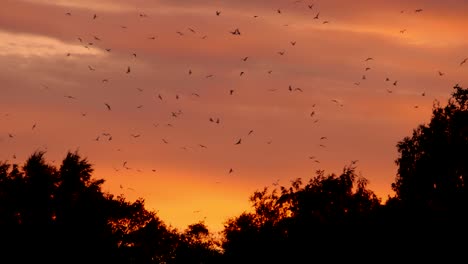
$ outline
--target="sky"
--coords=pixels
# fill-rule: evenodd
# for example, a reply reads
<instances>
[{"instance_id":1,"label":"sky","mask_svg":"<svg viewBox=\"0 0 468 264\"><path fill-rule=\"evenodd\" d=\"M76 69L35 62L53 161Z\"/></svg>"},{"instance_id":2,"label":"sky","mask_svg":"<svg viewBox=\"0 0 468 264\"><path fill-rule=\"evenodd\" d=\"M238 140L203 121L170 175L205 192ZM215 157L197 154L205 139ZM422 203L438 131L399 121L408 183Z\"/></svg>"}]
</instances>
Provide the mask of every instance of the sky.
<instances>
[{"instance_id":1,"label":"sky","mask_svg":"<svg viewBox=\"0 0 468 264\"><path fill-rule=\"evenodd\" d=\"M397 142L412 134L414 128L429 121L434 100L446 103L456 83L465 88L468 84L468 38L467 1L339 0L251 0L247 1L207 0L3 0L0 17L0 160L22 164L34 151L43 150L47 160L58 166L68 151L77 151L93 165L95 178L106 179L102 190L114 194L123 194L130 201L143 197L147 209L154 211L168 225L183 230L190 224L203 220L213 232L221 231L225 221L251 209L249 198L255 191L280 185L289 186L291 180L302 178L305 182L314 176L317 170L338 174L356 159L356 172L369 180L368 188L384 201L393 193L390 187L396 176Z\"/></svg>"}]
</instances>

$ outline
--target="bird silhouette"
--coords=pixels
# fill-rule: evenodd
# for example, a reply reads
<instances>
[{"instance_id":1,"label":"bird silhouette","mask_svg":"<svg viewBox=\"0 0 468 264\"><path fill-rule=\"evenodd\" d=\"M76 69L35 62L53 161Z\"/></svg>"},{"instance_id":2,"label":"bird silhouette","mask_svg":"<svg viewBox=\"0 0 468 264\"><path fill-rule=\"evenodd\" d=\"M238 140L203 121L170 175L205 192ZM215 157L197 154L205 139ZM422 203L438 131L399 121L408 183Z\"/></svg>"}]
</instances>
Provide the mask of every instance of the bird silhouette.
<instances>
[{"instance_id":1,"label":"bird silhouette","mask_svg":"<svg viewBox=\"0 0 468 264\"><path fill-rule=\"evenodd\" d=\"M234 29L236 30L230 31L231 34L236 35L241 35L241 34L238 28Z\"/></svg>"},{"instance_id":2,"label":"bird silhouette","mask_svg":"<svg viewBox=\"0 0 468 264\"><path fill-rule=\"evenodd\" d=\"M467 62L468 60L468 58L463 59L460 63L460 67L461 66Z\"/></svg>"},{"instance_id":3,"label":"bird silhouette","mask_svg":"<svg viewBox=\"0 0 468 264\"><path fill-rule=\"evenodd\" d=\"M241 140L243 139L240 139L234 144L237 145L241 144Z\"/></svg>"},{"instance_id":4,"label":"bird silhouette","mask_svg":"<svg viewBox=\"0 0 468 264\"><path fill-rule=\"evenodd\" d=\"M105 103L106 106L109 111L111 110L111 106L107 103Z\"/></svg>"},{"instance_id":5,"label":"bird silhouette","mask_svg":"<svg viewBox=\"0 0 468 264\"><path fill-rule=\"evenodd\" d=\"M129 67L128 65L126 73L129 74L131 71L130 65Z\"/></svg>"},{"instance_id":6,"label":"bird silhouette","mask_svg":"<svg viewBox=\"0 0 468 264\"><path fill-rule=\"evenodd\" d=\"M221 13L221 11L216 11L216 15L219 16Z\"/></svg>"}]
</instances>

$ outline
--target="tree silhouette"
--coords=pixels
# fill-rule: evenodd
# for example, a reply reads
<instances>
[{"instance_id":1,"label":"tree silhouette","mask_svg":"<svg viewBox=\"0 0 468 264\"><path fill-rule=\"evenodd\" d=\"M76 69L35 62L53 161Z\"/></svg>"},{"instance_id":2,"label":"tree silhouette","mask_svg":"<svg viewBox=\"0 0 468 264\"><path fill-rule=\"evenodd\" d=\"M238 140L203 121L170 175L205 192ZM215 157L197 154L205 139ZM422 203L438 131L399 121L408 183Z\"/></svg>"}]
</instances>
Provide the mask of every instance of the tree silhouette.
<instances>
[{"instance_id":1,"label":"tree silhouette","mask_svg":"<svg viewBox=\"0 0 468 264\"><path fill-rule=\"evenodd\" d=\"M46 261L50 263L171 263L175 257L175 249L178 244L178 233L166 227L156 214L145 209L143 198L130 203L122 196L114 197L114 195L102 192L103 179L92 179L93 166L76 152L67 154L58 170L45 162L44 153L39 151L32 154L22 166L0 163L0 216L1 248L3 253L0 260L20 262L35 261Z\"/></svg>"},{"instance_id":2,"label":"tree silhouette","mask_svg":"<svg viewBox=\"0 0 468 264\"><path fill-rule=\"evenodd\" d=\"M381 206L380 201L374 193L366 188L367 180L355 174L355 167L351 165L345 167L342 173L338 176L334 174L327 175L321 170L317 171L315 176L304 187L300 178L293 181L290 187L281 187L279 194L277 188L270 192L265 188L261 191L257 191L249 198L253 204L254 213L245 212L239 216L231 219L226 223L224 232L225 240L223 244L226 260L230 263L297 263L309 258L314 258L325 256L323 250L328 249L332 245L352 248L353 236L364 234L366 229L375 228L372 221L374 212L378 212Z\"/></svg>"},{"instance_id":3,"label":"tree silhouette","mask_svg":"<svg viewBox=\"0 0 468 264\"><path fill-rule=\"evenodd\" d=\"M467 184L468 178L468 90L455 85L453 93L446 106L442 107L438 102L434 103L431 120L428 124L420 125L414 130L411 137L406 137L397 144L399 156L395 163L399 166L395 182L391 185L396 194L396 198L406 210L435 221L439 221L458 218L468 210L468 199Z\"/></svg>"}]
</instances>

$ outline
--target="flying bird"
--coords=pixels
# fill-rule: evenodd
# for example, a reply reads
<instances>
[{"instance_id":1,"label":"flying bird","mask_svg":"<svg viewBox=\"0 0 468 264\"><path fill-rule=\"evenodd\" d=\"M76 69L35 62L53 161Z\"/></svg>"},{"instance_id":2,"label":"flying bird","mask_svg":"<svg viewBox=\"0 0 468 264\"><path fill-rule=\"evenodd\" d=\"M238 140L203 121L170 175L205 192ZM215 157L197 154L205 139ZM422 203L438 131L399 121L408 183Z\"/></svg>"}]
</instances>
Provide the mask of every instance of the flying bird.
<instances>
[{"instance_id":1,"label":"flying bird","mask_svg":"<svg viewBox=\"0 0 468 264\"><path fill-rule=\"evenodd\" d=\"M216 15L219 16L221 13L221 11L216 11Z\"/></svg>"},{"instance_id":2,"label":"flying bird","mask_svg":"<svg viewBox=\"0 0 468 264\"><path fill-rule=\"evenodd\" d=\"M461 60L460 66L461 66L467 62L468 60L468 58L465 58L462 62Z\"/></svg>"},{"instance_id":3,"label":"flying bird","mask_svg":"<svg viewBox=\"0 0 468 264\"><path fill-rule=\"evenodd\" d=\"M105 103L106 106L109 111L111 110L111 106L107 103Z\"/></svg>"},{"instance_id":4,"label":"flying bird","mask_svg":"<svg viewBox=\"0 0 468 264\"><path fill-rule=\"evenodd\" d=\"M238 28L237 27L234 31L230 31L231 34L236 35L241 35L241 34Z\"/></svg>"},{"instance_id":5,"label":"flying bird","mask_svg":"<svg viewBox=\"0 0 468 264\"><path fill-rule=\"evenodd\" d=\"M131 72L131 69L129 65L127 68L126 74L127 72L127 74Z\"/></svg>"},{"instance_id":6,"label":"flying bird","mask_svg":"<svg viewBox=\"0 0 468 264\"><path fill-rule=\"evenodd\" d=\"M240 139L234 144L237 145L241 144L241 139Z\"/></svg>"}]
</instances>

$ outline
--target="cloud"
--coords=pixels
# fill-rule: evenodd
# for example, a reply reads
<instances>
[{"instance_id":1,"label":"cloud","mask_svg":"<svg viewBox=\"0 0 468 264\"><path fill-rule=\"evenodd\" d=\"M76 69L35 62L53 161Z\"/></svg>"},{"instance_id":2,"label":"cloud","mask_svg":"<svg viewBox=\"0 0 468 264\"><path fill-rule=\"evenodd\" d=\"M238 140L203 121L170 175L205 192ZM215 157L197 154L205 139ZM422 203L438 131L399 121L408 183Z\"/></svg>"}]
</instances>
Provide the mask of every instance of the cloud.
<instances>
[{"instance_id":1,"label":"cloud","mask_svg":"<svg viewBox=\"0 0 468 264\"><path fill-rule=\"evenodd\" d=\"M0 31L0 56L17 56L26 58L35 57L65 56L67 53L71 53L75 55L90 55L95 56L104 55L105 53L97 49L87 49L80 45L67 43L55 38L38 35L22 33L12 33L4 31Z\"/></svg>"}]
</instances>

